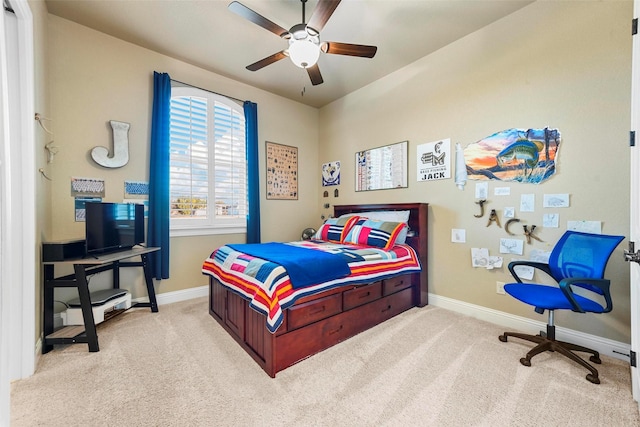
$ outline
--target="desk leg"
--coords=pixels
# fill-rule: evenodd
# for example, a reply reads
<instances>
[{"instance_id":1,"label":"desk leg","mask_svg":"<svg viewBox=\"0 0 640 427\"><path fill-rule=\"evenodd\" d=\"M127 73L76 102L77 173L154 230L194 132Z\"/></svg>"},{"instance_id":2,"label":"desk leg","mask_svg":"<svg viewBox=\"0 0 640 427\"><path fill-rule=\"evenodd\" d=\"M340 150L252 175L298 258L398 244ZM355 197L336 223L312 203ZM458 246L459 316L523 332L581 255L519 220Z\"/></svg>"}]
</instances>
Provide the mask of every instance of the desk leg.
<instances>
[{"instance_id":1,"label":"desk leg","mask_svg":"<svg viewBox=\"0 0 640 427\"><path fill-rule=\"evenodd\" d=\"M90 352L99 352L99 347L95 323L92 310L90 295L86 274L85 267L79 263L74 265L77 286L83 317L88 346Z\"/></svg>"},{"instance_id":2,"label":"desk leg","mask_svg":"<svg viewBox=\"0 0 640 427\"><path fill-rule=\"evenodd\" d=\"M120 271L119 266L120 268L120 262L118 261L114 261L113 264L113 288L115 289L119 289L120 287Z\"/></svg>"},{"instance_id":3,"label":"desk leg","mask_svg":"<svg viewBox=\"0 0 640 427\"><path fill-rule=\"evenodd\" d=\"M54 288L51 282L54 278L54 265L44 265L44 295L43 304L44 308L43 321L43 336L46 337L54 331ZM49 344L43 344L42 349L42 353L45 354L53 349L53 345Z\"/></svg>"},{"instance_id":4,"label":"desk leg","mask_svg":"<svg viewBox=\"0 0 640 427\"><path fill-rule=\"evenodd\" d=\"M141 257L143 265L143 270L149 298L149 305L152 312L158 312L158 308L154 286L149 263L148 254L142 254Z\"/></svg>"}]
</instances>

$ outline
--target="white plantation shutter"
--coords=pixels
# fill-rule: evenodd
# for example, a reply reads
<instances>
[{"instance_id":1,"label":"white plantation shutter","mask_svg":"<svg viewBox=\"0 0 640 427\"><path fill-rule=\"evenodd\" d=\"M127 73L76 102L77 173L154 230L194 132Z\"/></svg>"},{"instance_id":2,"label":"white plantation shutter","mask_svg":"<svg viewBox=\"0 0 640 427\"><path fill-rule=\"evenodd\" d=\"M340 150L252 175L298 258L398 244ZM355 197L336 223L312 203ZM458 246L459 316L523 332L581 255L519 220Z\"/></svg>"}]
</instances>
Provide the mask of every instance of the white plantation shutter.
<instances>
[{"instance_id":1,"label":"white plantation shutter","mask_svg":"<svg viewBox=\"0 0 640 427\"><path fill-rule=\"evenodd\" d=\"M214 108L216 121L214 129L215 149L215 177L214 181L216 202L216 215L222 215L219 211L221 207L226 210L223 215L229 216L246 218L247 208L247 180L246 157L245 126L244 113L240 114L226 105L216 102Z\"/></svg>"},{"instance_id":2,"label":"white plantation shutter","mask_svg":"<svg viewBox=\"0 0 640 427\"><path fill-rule=\"evenodd\" d=\"M209 232L246 232L247 194L245 124L243 108L222 96L189 87L172 88L170 136L170 202L172 235L181 235L174 230L190 230L195 233L196 228L201 235L203 229L218 230Z\"/></svg>"},{"instance_id":3,"label":"white plantation shutter","mask_svg":"<svg viewBox=\"0 0 640 427\"><path fill-rule=\"evenodd\" d=\"M192 97L172 97L171 103L170 162L171 218L192 216L199 217L206 216L206 210L198 209L197 200L202 200L206 203L208 199L208 146L207 99Z\"/></svg>"}]
</instances>

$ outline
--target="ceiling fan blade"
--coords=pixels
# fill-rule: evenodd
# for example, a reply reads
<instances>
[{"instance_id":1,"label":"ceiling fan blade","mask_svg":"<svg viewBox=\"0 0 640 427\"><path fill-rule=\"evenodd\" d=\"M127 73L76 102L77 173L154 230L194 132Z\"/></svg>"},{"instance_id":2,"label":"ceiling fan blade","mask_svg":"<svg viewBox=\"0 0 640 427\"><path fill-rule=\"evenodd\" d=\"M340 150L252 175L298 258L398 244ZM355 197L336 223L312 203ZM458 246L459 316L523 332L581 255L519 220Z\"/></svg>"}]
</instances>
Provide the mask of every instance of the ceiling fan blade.
<instances>
[{"instance_id":1,"label":"ceiling fan blade","mask_svg":"<svg viewBox=\"0 0 640 427\"><path fill-rule=\"evenodd\" d=\"M285 51L281 51L276 53L247 66L246 68L251 71L256 71L262 68L278 61L288 56L283 52Z\"/></svg>"},{"instance_id":2,"label":"ceiling fan blade","mask_svg":"<svg viewBox=\"0 0 640 427\"><path fill-rule=\"evenodd\" d=\"M235 0L228 5L228 9L246 19L281 37L284 37L290 33L285 29L240 3Z\"/></svg>"},{"instance_id":3,"label":"ceiling fan blade","mask_svg":"<svg viewBox=\"0 0 640 427\"><path fill-rule=\"evenodd\" d=\"M321 47L322 51L329 54L333 54L353 56L370 58L374 57L377 51L377 47L375 46L352 44L348 43L332 42L324 42Z\"/></svg>"},{"instance_id":4,"label":"ceiling fan blade","mask_svg":"<svg viewBox=\"0 0 640 427\"><path fill-rule=\"evenodd\" d=\"M340 3L341 0L319 0L315 9L307 25L312 28L318 32L320 32L323 28L333 13Z\"/></svg>"},{"instance_id":5,"label":"ceiling fan blade","mask_svg":"<svg viewBox=\"0 0 640 427\"><path fill-rule=\"evenodd\" d=\"M323 79L319 69L318 64L316 64L306 69L313 85L318 85L323 83Z\"/></svg>"}]
</instances>

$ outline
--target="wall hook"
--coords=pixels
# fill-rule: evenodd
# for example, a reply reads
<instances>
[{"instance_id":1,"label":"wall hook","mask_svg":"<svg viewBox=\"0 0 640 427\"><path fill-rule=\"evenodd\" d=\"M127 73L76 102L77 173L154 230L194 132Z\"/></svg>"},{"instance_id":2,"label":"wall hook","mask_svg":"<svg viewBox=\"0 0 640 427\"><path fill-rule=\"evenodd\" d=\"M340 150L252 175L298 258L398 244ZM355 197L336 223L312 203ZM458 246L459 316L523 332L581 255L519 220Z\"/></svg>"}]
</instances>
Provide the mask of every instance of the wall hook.
<instances>
[{"instance_id":1,"label":"wall hook","mask_svg":"<svg viewBox=\"0 0 640 427\"><path fill-rule=\"evenodd\" d=\"M50 181L52 181L52 179L47 176L43 168L40 168L39 171L43 177Z\"/></svg>"},{"instance_id":2,"label":"wall hook","mask_svg":"<svg viewBox=\"0 0 640 427\"><path fill-rule=\"evenodd\" d=\"M38 121L38 122L45 132L51 135L53 135L53 132L52 132L48 129L46 127L43 123L43 120L49 121L52 120L41 116L39 113L35 113L35 120Z\"/></svg>"},{"instance_id":3,"label":"wall hook","mask_svg":"<svg viewBox=\"0 0 640 427\"><path fill-rule=\"evenodd\" d=\"M56 154L58 153L58 147L53 145L54 141L50 141L49 143L45 144L44 148L47 150L48 154L47 163L52 163L55 155Z\"/></svg>"}]
</instances>

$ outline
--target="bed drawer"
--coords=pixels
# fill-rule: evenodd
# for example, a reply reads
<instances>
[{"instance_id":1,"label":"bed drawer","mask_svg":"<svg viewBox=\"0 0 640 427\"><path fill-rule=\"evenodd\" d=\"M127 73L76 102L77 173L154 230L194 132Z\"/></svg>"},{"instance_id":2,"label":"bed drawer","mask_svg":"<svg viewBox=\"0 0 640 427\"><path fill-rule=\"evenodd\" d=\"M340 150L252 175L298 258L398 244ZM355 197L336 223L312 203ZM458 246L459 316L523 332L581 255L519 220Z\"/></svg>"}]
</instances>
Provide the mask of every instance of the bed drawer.
<instances>
[{"instance_id":1,"label":"bed drawer","mask_svg":"<svg viewBox=\"0 0 640 427\"><path fill-rule=\"evenodd\" d=\"M343 293L343 306L345 311L358 306L362 305L380 298L382 295L382 282L379 281L374 283L367 285L354 288Z\"/></svg>"},{"instance_id":2,"label":"bed drawer","mask_svg":"<svg viewBox=\"0 0 640 427\"><path fill-rule=\"evenodd\" d=\"M342 294L337 294L322 298L298 305L294 305L288 309L288 330L292 330L309 324L336 314L342 311Z\"/></svg>"},{"instance_id":3,"label":"bed drawer","mask_svg":"<svg viewBox=\"0 0 640 427\"><path fill-rule=\"evenodd\" d=\"M407 288L411 286L411 275L403 275L383 280L383 295L388 295L399 291L400 290Z\"/></svg>"},{"instance_id":4,"label":"bed drawer","mask_svg":"<svg viewBox=\"0 0 640 427\"><path fill-rule=\"evenodd\" d=\"M406 289L388 296L331 317L277 337L277 349L287 349L276 353L276 371L279 371L295 363L334 345L387 320L392 317L412 307L412 289Z\"/></svg>"}]
</instances>

